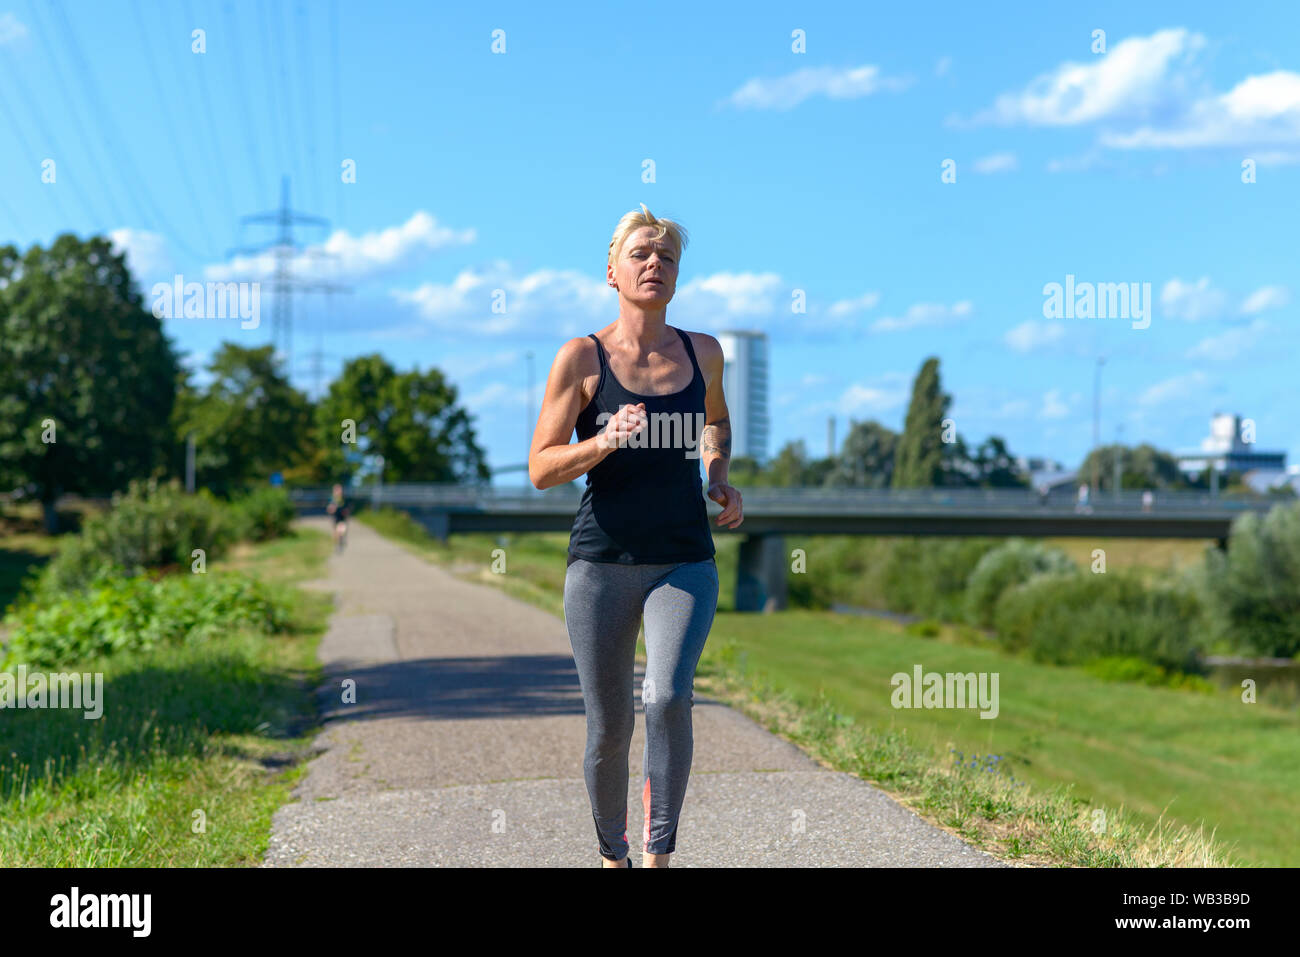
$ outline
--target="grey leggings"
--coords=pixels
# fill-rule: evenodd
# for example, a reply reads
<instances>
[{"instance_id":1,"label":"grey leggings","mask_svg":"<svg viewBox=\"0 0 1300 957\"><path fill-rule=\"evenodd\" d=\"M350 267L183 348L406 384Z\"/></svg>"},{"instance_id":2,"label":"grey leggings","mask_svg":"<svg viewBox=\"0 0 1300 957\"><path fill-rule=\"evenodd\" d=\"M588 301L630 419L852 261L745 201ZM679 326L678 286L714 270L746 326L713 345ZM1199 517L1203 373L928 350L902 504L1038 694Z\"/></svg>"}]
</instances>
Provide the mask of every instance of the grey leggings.
<instances>
[{"instance_id":1,"label":"grey leggings","mask_svg":"<svg viewBox=\"0 0 1300 957\"><path fill-rule=\"evenodd\" d=\"M636 641L643 614L647 660L642 692L646 729L643 769L644 851L655 855L674 852L678 820L685 795L693 754L692 719L694 674L716 612L719 585L716 561L644 565L596 563L576 558L567 569L564 596L566 622L585 701L587 738L583 767L602 857L619 861L628 854L627 824L628 760L634 725L634 670Z\"/></svg>"}]
</instances>

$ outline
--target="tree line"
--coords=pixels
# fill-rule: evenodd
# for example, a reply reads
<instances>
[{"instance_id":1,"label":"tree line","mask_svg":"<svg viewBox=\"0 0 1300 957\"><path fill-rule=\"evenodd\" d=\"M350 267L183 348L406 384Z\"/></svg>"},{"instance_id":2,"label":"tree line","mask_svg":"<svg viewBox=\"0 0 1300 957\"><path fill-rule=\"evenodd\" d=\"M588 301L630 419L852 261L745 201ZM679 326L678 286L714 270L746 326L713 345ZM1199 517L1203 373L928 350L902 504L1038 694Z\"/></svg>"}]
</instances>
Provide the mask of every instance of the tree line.
<instances>
[{"instance_id":1,"label":"tree line","mask_svg":"<svg viewBox=\"0 0 1300 957\"><path fill-rule=\"evenodd\" d=\"M457 389L438 369L399 371L377 353L349 360L318 402L294 387L270 345L250 348L227 342L211 357L200 386L164 332L162 323L145 304L124 259L104 237L80 238L64 233L47 248L35 244L22 253L12 245L0 247L0 487L42 501L49 529L58 521L53 506L63 494L103 496L125 488L132 478L181 478L185 475L187 436L194 439L197 483L225 496L262 483L278 471L286 484L345 482L381 455L385 481L486 482L490 475L468 411L459 403Z\"/></svg>"},{"instance_id":2,"label":"tree line","mask_svg":"<svg viewBox=\"0 0 1300 957\"><path fill-rule=\"evenodd\" d=\"M990 435L972 449L948 415L953 398L942 389L939 358L927 357L915 377L902 432L897 432L875 420L853 423L839 451L824 458L810 457L802 439L787 443L770 462L761 464L748 457L735 457L730 472L734 484L764 487L963 488L1027 488L1031 479L1001 436ZM1190 477L1180 470L1175 456L1145 443L1135 447L1112 445L1091 450L1076 474L1086 482L1097 460L1100 491L1114 489L1115 459L1119 456L1121 488L1162 489L1208 488L1208 474Z\"/></svg>"}]
</instances>

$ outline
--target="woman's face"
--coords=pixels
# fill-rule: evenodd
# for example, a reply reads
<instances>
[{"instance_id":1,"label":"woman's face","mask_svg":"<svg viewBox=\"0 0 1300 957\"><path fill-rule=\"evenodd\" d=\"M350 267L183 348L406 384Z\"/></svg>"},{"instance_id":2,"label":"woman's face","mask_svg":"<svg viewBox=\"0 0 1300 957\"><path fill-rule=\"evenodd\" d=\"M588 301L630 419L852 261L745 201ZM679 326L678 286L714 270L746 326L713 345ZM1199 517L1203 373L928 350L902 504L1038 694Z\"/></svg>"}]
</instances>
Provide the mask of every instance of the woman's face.
<instances>
[{"instance_id":1,"label":"woman's face","mask_svg":"<svg viewBox=\"0 0 1300 957\"><path fill-rule=\"evenodd\" d=\"M643 226L627 237L616 261L608 267L608 276L622 297L632 301L648 303L666 303L673 297L678 273L677 253L666 235L661 239L655 240L656 227Z\"/></svg>"}]
</instances>

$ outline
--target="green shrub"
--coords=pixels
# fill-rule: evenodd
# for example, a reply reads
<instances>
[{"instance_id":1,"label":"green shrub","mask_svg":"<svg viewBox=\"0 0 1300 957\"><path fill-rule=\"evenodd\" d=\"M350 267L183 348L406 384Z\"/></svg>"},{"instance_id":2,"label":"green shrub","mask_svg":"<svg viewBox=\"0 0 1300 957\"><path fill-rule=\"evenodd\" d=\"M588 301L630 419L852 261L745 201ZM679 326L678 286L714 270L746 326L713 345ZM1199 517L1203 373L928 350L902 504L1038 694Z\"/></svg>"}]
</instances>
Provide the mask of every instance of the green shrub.
<instances>
[{"instance_id":1,"label":"green shrub","mask_svg":"<svg viewBox=\"0 0 1300 957\"><path fill-rule=\"evenodd\" d=\"M1176 671L1172 672L1162 667L1134 657L1113 656L1094 659L1083 666L1086 672L1105 681L1135 682L1152 686L1176 688L1208 694L1216 693L1213 684L1200 676Z\"/></svg>"},{"instance_id":2,"label":"green shrub","mask_svg":"<svg viewBox=\"0 0 1300 957\"><path fill-rule=\"evenodd\" d=\"M1040 574L1069 574L1078 570L1074 562L1060 550L1013 538L983 555L969 577L966 590L965 609L967 620L980 627L992 627L997 600L1008 587L1023 583Z\"/></svg>"},{"instance_id":3,"label":"green shrub","mask_svg":"<svg viewBox=\"0 0 1300 957\"><path fill-rule=\"evenodd\" d=\"M153 569L190 568L194 549L203 549L208 560L222 554L241 529L228 507L205 491L192 495L184 493L177 482L165 484L132 482L127 492L115 496L110 511L87 520L80 534L64 541L34 587L48 600L89 586L95 579L107 576L134 576Z\"/></svg>"},{"instance_id":4,"label":"green shrub","mask_svg":"<svg viewBox=\"0 0 1300 957\"><path fill-rule=\"evenodd\" d=\"M287 491L281 488L265 487L256 490L233 502L233 507L238 516L239 537L258 542L277 538L287 534L296 513Z\"/></svg>"},{"instance_id":5,"label":"green shrub","mask_svg":"<svg viewBox=\"0 0 1300 957\"><path fill-rule=\"evenodd\" d=\"M1203 610L1195 592L1180 585L1144 586L1139 579L1113 572L1108 574L1079 573L1062 576L1043 575L1007 589L995 605L994 622L999 642L1011 650L1028 652L1035 660L1060 664L1079 664L1101 657L1135 657L1171 670L1191 672L1199 670L1198 653L1204 643Z\"/></svg>"},{"instance_id":6,"label":"green shrub","mask_svg":"<svg viewBox=\"0 0 1300 957\"><path fill-rule=\"evenodd\" d=\"M1226 555L1214 549L1207 552L1205 575L1208 596L1219 631L1241 654L1290 657L1300 653L1300 502L1275 505L1263 516L1248 512L1233 521Z\"/></svg>"},{"instance_id":7,"label":"green shrub","mask_svg":"<svg viewBox=\"0 0 1300 957\"><path fill-rule=\"evenodd\" d=\"M56 667L123 650L148 650L160 645L200 641L211 636L245 628L267 634L284 630L288 620L288 608L283 598L260 583L243 575L225 573L217 575L195 574L174 575L155 580L143 576L96 581L88 590L52 602L32 599L17 606L7 621L11 628L4 666Z\"/></svg>"},{"instance_id":8,"label":"green shrub","mask_svg":"<svg viewBox=\"0 0 1300 957\"><path fill-rule=\"evenodd\" d=\"M948 621L961 620L963 616L964 596L968 578L985 554L997 546L995 541L975 538L935 539L895 539L887 553L882 571L883 585L889 610L905 613L913 613Z\"/></svg>"},{"instance_id":9,"label":"green shrub","mask_svg":"<svg viewBox=\"0 0 1300 957\"><path fill-rule=\"evenodd\" d=\"M829 536L815 539L809 547L807 573L790 572L787 577L788 596L791 606L823 610L838 602L869 608L919 614L943 620L961 620L962 596L967 577L984 554L998 543L993 540L966 538L867 538L855 536Z\"/></svg>"}]
</instances>

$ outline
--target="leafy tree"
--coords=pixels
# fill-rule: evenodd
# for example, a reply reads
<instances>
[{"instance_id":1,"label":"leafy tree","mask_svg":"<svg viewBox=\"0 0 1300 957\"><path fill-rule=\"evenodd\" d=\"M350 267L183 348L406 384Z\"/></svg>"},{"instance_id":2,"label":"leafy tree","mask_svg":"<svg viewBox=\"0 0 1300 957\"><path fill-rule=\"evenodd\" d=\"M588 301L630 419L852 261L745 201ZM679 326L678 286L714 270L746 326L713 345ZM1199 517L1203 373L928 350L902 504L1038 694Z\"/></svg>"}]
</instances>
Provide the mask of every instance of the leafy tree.
<instances>
[{"instance_id":1,"label":"leafy tree","mask_svg":"<svg viewBox=\"0 0 1300 957\"><path fill-rule=\"evenodd\" d=\"M934 356L925 360L914 381L911 399L905 421L904 430L895 450L892 484L893 488L926 488L940 485L944 475L944 444L942 440L943 423L952 397L942 392L939 373L939 360Z\"/></svg>"},{"instance_id":2,"label":"leafy tree","mask_svg":"<svg viewBox=\"0 0 1300 957\"><path fill-rule=\"evenodd\" d=\"M314 435L311 405L307 397L291 385L270 345L249 348L226 342L207 366L212 380L201 392L185 384L176 407L177 434L182 444L186 435L194 432L196 483L225 496L245 487L263 484L273 472L283 471L302 462L308 457Z\"/></svg>"},{"instance_id":3,"label":"leafy tree","mask_svg":"<svg viewBox=\"0 0 1300 957\"><path fill-rule=\"evenodd\" d=\"M841 450L823 480L823 485L840 487L853 486L871 488L889 487L894 471L896 449L900 435L876 421L852 423Z\"/></svg>"},{"instance_id":4,"label":"leafy tree","mask_svg":"<svg viewBox=\"0 0 1300 957\"><path fill-rule=\"evenodd\" d=\"M1226 554L1216 549L1207 549L1205 582L1218 623L1236 650L1244 654L1286 657L1300 655L1300 501L1273 505L1264 516L1248 512L1233 520Z\"/></svg>"},{"instance_id":5,"label":"leafy tree","mask_svg":"<svg viewBox=\"0 0 1300 957\"><path fill-rule=\"evenodd\" d=\"M361 466L344 454L354 450L368 456L383 455L383 480L394 482L486 482L490 476L483 450L477 445L470 416L457 402L457 390L438 369L399 373L378 353L351 359L317 406L316 425L319 443L327 450L325 464L329 477L339 480L352 476ZM355 446L345 441L349 421L355 430Z\"/></svg>"},{"instance_id":6,"label":"leafy tree","mask_svg":"<svg viewBox=\"0 0 1300 957\"><path fill-rule=\"evenodd\" d=\"M47 250L36 243L21 255L14 246L0 247L0 479L5 486L29 489L43 502L47 531L57 531L55 504L62 493L104 495L125 488L131 479L152 477L164 472L172 441L171 422L180 365L159 319L145 307L124 258L103 236L81 240L69 233L58 237Z\"/></svg>"},{"instance_id":7,"label":"leafy tree","mask_svg":"<svg viewBox=\"0 0 1300 957\"><path fill-rule=\"evenodd\" d=\"M1013 455L1008 448L1004 439L1000 436L990 435L977 449L973 460L979 474L981 487L1004 488L1028 486L1028 480L1021 472Z\"/></svg>"},{"instance_id":8,"label":"leafy tree","mask_svg":"<svg viewBox=\"0 0 1300 957\"><path fill-rule=\"evenodd\" d=\"M1133 448L1117 445L1109 445L1092 450L1081 465L1079 475L1091 476L1094 462L1096 461L1100 490L1114 490L1114 470L1116 455L1120 456L1122 488L1145 489L1185 488L1189 485L1174 456L1145 443Z\"/></svg>"},{"instance_id":9,"label":"leafy tree","mask_svg":"<svg viewBox=\"0 0 1300 957\"><path fill-rule=\"evenodd\" d=\"M736 456L731 459L728 470L729 482L739 488L762 486L768 484L768 475L755 458L748 456Z\"/></svg>"}]
</instances>

